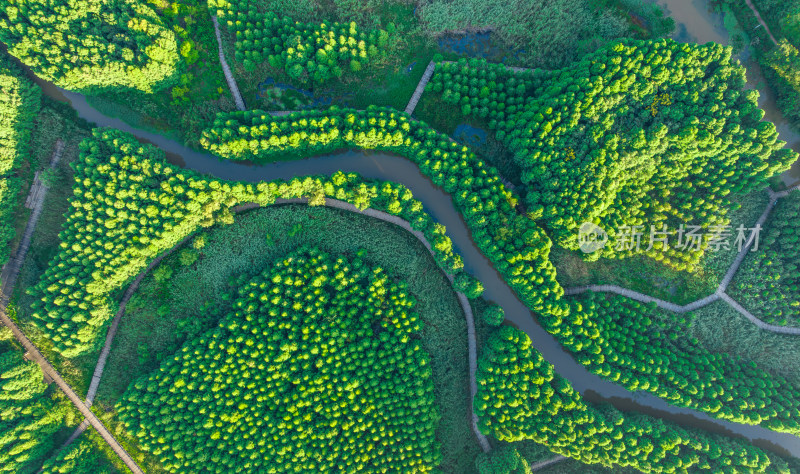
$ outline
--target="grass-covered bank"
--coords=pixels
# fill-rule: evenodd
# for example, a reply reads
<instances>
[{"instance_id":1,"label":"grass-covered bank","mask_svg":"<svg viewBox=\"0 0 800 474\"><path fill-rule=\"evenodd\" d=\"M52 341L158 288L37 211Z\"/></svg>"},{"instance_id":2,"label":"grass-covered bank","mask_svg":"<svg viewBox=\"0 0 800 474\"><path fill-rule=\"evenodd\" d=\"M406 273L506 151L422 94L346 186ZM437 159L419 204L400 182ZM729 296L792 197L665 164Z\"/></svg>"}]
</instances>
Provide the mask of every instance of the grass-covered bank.
<instances>
[{"instance_id":1,"label":"grass-covered bank","mask_svg":"<svg viewBox=\"0 0 800 474\"><path fill-rule=\"evenodd\" d=\"M740 224L748 228L753 227L769 201L766 191L755 191L750 194L732 199L739 208L731 211L729 215L732 236L730 248L717 251L707 251L697 268L693 271L680 271L646 256L638 256L622 259L602 259L592 262L584 261L579 251L569 251L555 247L551 253L551 259L554 263L558 272L558 281L564 288L592 284L613 284L654 297L682 305L690 303L714 293L736 256L737 248L733 243L736 234L735 230ZM641 244L647 247L649 235L645 229Z\"/></svg>"},{"instance_id":2,"label":"grass-covered bank","mask_svg":"<svg viewBox=\"0 0 800 474\"><path fill-rule=\"evenodd\" d=\"M694 311L694 319L690 327L690 336L696 338L699 345L714 353L726 353L734 357L739 356L745 360L755 362L761 368L784 377L793 384L800 384L800 347L796 336L777 334L758 329L747 319L723 301L718 301Z\"/></svg>"},{"instance_id":3,"label":"grass-covered bank","mask_svg":"<svg viewBox=\"0 0 800 474\"><path fill-rule=\"evenodd\" d=\"M26 259L21 268L12 296L10 312L23 331L78 393L84 393L88 389L91 373L96 357L89 356L76 360L66 360L53 350L51 340L30 322L28 310L34 296L26 294L26 289L36 284L52 258L58 251L60 243L58 235L62 228L72 195L73 173L70 163L78 158L78 146L81 140L89 135L88 129L69 107L45 98L32 135L31 155L29 161L29 178L24 185L25 196L30 190L34 170L40 169L48 164L52 156L57 140L61 139L65 145L60 163L55 169L44 171L43 178L49 186L42 213L33 235ZM27 209L24 218L19 218L17 234L21 235L30 213ZM21 208L25 198L21 197ZM18 244L19 236L13 248Z\"/></svg>"},{"instance_id":4,"label":"grass-covered bank","mask_svg":"<svg viewBox=\"0 0 800 474\"><path fill-rule=\"evenodd\" d=\"M178 349L183 342L212 327L227 308L231 277L249 276L301 244L314 245L332 254L355 254L361 250L366 260L407 281L423 323L423 344L431 357L437 403L442 415L436 435L442 445L445 470L449 472L472 472L474 459L480 450L470 428L466 323L458 302L446 279L421 243L402 229L376 220L328 208L300 206L279 206L242 213L232 225L211 229L187 246L169 257L147 277L128 306L119 328L94 407L106 423L117 425L113 407L131 381L159 366L161 360ZM479 317L475 319L479 334L485 330ZM121 437L131 445L130 433Z\"/></svg>"}]
</instances>

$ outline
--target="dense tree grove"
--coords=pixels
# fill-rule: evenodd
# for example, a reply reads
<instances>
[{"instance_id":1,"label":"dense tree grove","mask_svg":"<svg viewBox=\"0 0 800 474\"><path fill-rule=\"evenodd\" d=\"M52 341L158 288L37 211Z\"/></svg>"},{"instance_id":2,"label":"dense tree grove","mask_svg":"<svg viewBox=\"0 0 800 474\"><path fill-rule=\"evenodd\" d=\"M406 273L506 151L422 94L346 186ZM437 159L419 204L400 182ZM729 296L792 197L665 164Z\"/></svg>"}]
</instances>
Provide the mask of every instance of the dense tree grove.
<instances>
[{"instance_id":1,"label":"dense tree grove","mask_svg":"<svg viewBox=\"0 0 800 474\"><path fill-rule=\"evenodd\" d=\"M413 309L415 303L402 281L394 281L380 267L371 267L360 259L335 258L313 248L295 251L240 288L231 313L221 319L218 327L191 341L148 378L134 382L117 407L128 430L135 432L142 447L156 455L169 472L376 472L432 472L442 460L435 434L439 416L435 407L429 357L418 339L422 323Z\"/></svg>"},{"instance_id":2,"label":"dense tree grove","mask_svg":"<svg viewBox=\"0 0 800 474\"><path fill-rule=\"evenodd\" d=\"M625 413L608 406L597 406L584 402L567 381L554 373L554 369L532 348L529 336L514 328L506 326L493 334L480 358L478 374L479 387L475 402L482 432L508 442L530 439L547 446L550 450L586 463L636 468L644 472L677 473L695 470L730 473L755 472L789 472L785 461L743 441L680 426L641 415Z\"/></svg>"},{"instance_id":3,"label":"dense tree grove","mask_svg":"<svg viewBox=\"0 0 800 474\"><path fill-rule=\"evenodd\" d=\"M52 435L62 427L66 412L64 407L55 403L46 392L47 386L43 381L42 371L36 363L25 361L21 351L10 349L6 346L0 346L0 472L19 473L34 472L53 447Z\"/></svg>"},{"instance_id":4,"label":"dense tree grove","mask_svg":"<svg viewBox=\"0 0 800 474\"><path fill-rule=\"evenodd\" d=\"M775 88L778 98L777 102L785 116L796 123L800 121L800 52L796 46L799 42L792 44L786 39L782 39L777 46L762 57L761 61L764 66L765 75L770 78Z\"/></svg>"},{"instance_id":5,"label":"dense tree grove","mask_svg":"<svg viewBox=\"0 0 800 474\"><path fill-rule=\"evenodd\" d=\"M721 0L735 15L737 20L752 38L750 45L750 51L760 64L768 86L777 95L777 103L785 117L797 125L800 121L800 50L800 0L752 0L751 4L756 8L779 43L774 44L747 4L733 0Z\"/></svg>"},{"instance_id":6,"label":"dense tree grove","mask_svg":"<svg viewBox=\"0 0 800 474\"><path fill-rule=\"evenodd\" d=\"M371 107L364 111L333 108L323 111L312 111L277 117L261 111L250 111L219 114L211 129L204 131L200 144L223 158L263 161L289 152L306 156L352 147L393 152L406 157L418 165L424 174L450 194L470 229L473 240L531 309L547 313L556 326L567 309L560 297L564 292L555 279L555 269L548 259L551 242L545 233L527 216L514 209L518 199L513 191L506 188L496 170L482 161L467 148L421 122L411 120L406 115L390 109Z\"/></svg>"},{"instance_id":7,"label":"dense tree grove","mask_svg":"<svg viewBox=\"0 0 800 474\"><path fill-rule=\"evenodd\" d=\"M61 449L52 457L45 462L42 468L42 474L111 474L112 471L104 465L105 461L100 452L92 443L88 438L82 438Z\"/></svg>"},{"instance_id":8,"label":"dense tree grove","mask_svg":"<svg viewBox=\"0 0 800 474\"><path fill-rule=\"evenodd\" d=\"M800 245L798 245L800 224L800 192L795 191L785 198L778 201L759 240L758 249L747 256L743 264L739 269L729 289L729 293L747 308L755 312L761 320L774 324L783 325L800 323L800 273L797 268L800 263Z\"/></svg>"},{"instance_id":9,"label":"dense tree grove","mask_svg":"<svg viewBox=\"0 0 800 474\"><path fill-rule=\"evenodd\" d=\"M780 375L769 374L751 362L741 360L722 353L711 353L688 336L691 315L682 320L679 315L662 315L654 305L647 305L624 297L590 292L574 301L570 315L572 335L567 337L562 333L559 339L566 348L576 354L576 358L594 373L634 391L644 389L677 406L687 407L707 413L714 417L740 423L758 425L777 431L800 433L800 390Z\"/></svg>"},{"instance_id":10,"label":"dense tree grove","mask_svg":"<svg viewBox=\"0 0 800 474\"><path fill-rule=\"evenodd\" d=\"M600 317L594 314L595 308L572 304L571 311L556 281L548 287L546 275L554 274L548 258L549 241L520 236L519 232L540 232L529 219L518 214L505 199L481 201L477 199L500 195L513 196L497 179L476 180L472 176L496 176L496 172L463 148L417 122L410 122L402 114L373 108L365 112L333 109L325 112L311 112L275 118L257 111L220 115L210 130L205 132L201 143L215 153L227 158L265 160L288 151L309 155L350 147L391 151L410 158L436 183L450 193L472 231L476 242L532 310L538 311L539 321L592 371L635 389L648 390L675 405L695 408L719 418L764 426L774 430L796 432L798 416L790 386L781 379L769 377L761 371L680 343L659 332L643 332L648 327L648 309L638 304L626 319L612 318L613 311L603 311ZM615 346L637 351L636 367L632 368L607 356ZM656 368L650 362L650 357L680 359L669 374L653 373ZM708 370L702 378L691 374L686 363L697 356ZM724 394L705 386L717 378L722 378L731 388ZM469 276L463 275L456 282L461 291L468 292ZM522 220L524 225L503 228L502 223L511 218ZM695 394L687 384L690 380L702 385ZM764 385L755 391L747 385L755 380ZM499 249L497 243L502 239L515 244ZM552 288L548 299L544 298L541 287ZM502 315L489 315L494 323L502 321ZM632 323L642 331L629 330ZM628 355L620 348L622 360Z\"/></svg>"},{"instance_id":11,"label":"dense tree grove","mask_svg":"<svg viewBox=\"0 0 800 474\"><path fill-rule=\"evenodd\" d=\"M9 52L31 68L36 75L68 90L91 91L99 89L132 88L149 93L173 85L179 74L180 59L176 37L146 2L131 0L1 0L0 5L0 40L6 44Z\"/></svg>"},{"instance_id":12,"label":"dense tree grove","mask_svg":"<svg viewBox=\"0 0 800 474\"><path fill-rule=\"evenodd\" d=\"M348 24L327 22L317 23L302 23L285 16L280 17L274 12L261 10L259 2L248 0L212 0L209 4L212 9L217 7L217 15L226 22L229 31L235 35L235 58L249 71L255 70L257 65L267 61L275 69L283 69L290 77L299 81L321 83L329 79L341 77L345 69L357 72L370 61L380 57L384 54L389 36L385 30L361 31L354 21Z\"/></svg>"},{"instance_id":13,"label":"dense tree grove","mask_svg":"<svg viewBox=\"0 0 800 474\"><path fill-rule=\"evenodd\" d=\"M477 458L475 463L479 474L529 474L532 472L529 464L520 454L516 449L511 446L506 446L494 449L488 453L481 453Z\"/></svg>"},{"instance_id":14,"label":"dense tree grove","mask_svg":"<svg viewBox=\"0 0 800 474\"><path fill-rule=\"evenodd\" d=\"M764 113L757 106L757 90L744 90L744 68L732 61L730 48L710 43L705 45L681 44L668 40L648 41L620 40L561 70L537 70L517 75L501 66L474 60L440 65L428 88L441 94L444 101L460 106L463 113L486 118L499 137L514 153L528 191L526 198L529 208L542 213L543 222L557 244L570 249L578 249L578 229L583 222L590 221L605 229L613 243L590 255L620 258L638 252L634 245L619 245L622 229L641 225L643 235L640 251L681 269L696 264L702 252L674 236L668 249L658 242L650 249L648 238L651 228L677 230L681 224L700 226L705 232L725 225L730 193L744 193L765 185L768 178L788 168L798 155L783 146L772 123L760 121Z\"/></svg>"},{"instance_id":15,"label":"dense tree grove","mask_svg":"<svg viewBox=\"0 0 800 474\"><path fill-rule=\"evenodd\" d=\"M435 223L406 187L394 183L365 181L355 174L338 173L332 176L296 178L289 182L235 183L203 178L196 174L167 164L162 151L150 145L142 145L128 134L110 129L95 129L93 138L81 142L81 159L74 165L75 173L74 195L61 238L60 252L54 257L38 285L29 291L42 298L31 306L34 323L48 334L59 352L70 358L94 349L102 342L101 332L115 311L110 295L144 269L151 260L200 228L234 221L230 209L240 203L274 204L276 198L308 198L311 205L322 205L328 197L350 202L361 209L372 207L403 218L424 234L433 247L436 261L444 271L457 276L464 267L460 257L453 253L452 245L442 226Z\"/></svg>"},{"instance_id":16,"label":"dense tree grove","mask_svg":"<svg viewBox=\"0 0 800 474\"><path fill-rule=\"evenodd\" d=\"M4 56L0 56L0 116L3 120L0 124L0 267L8 260L9 254L8 244L15 236L14 220L20 191L20 182L16 174L17 168L22 164L29 149L30 134L40 106L41 89L25 78L21 71Z\"/></svg>"}]
</instances>

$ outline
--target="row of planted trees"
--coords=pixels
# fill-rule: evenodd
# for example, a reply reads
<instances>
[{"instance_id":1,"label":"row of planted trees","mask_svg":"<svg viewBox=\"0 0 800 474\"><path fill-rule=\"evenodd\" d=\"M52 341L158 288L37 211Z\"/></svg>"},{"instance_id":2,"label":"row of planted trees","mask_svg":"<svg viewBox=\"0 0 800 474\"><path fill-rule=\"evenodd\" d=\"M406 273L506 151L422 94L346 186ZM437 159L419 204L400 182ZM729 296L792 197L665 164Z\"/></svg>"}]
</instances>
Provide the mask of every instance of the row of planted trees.
<instances>
[{"instance_id":1,"label":"row of planted trees","mask_svg":"<svg viewBox=\"0 0 800 474\"><path fill-rule=\"evenodd\" d=\"M233 223L232 207L242 203L273 204L278 199L307 198L310 205L323 205L327 197L349 202L361 209L372 207L402 218L423 234L432 245L436 261L446 273L454 274L465 290L478 294L480 289L461 276L463 262L453 251L452 245L442 226L435 223L406 187L394 183L367 181L354 174L338 173L329 177L310 177L253 184L208 179L165 163L163 151L149 145L142 145L128 134L110 129L95 129L93 137L81 142L81 158L75 165L75 188L65 226L60 235L62 245L39 283L31 291L41 298L32 305L32 316L36 324L49 335L58 351L69 357L95 350L102 341L103 329L115 311L110 296L145 268L151 260L197 230L219 223Z\"/></svg>"},{"instance_id":2,"label":"row of planted trees","mask_svg":"<svg viewBox=\"0 0 800 474\"><path fill-rule=\"evenodd\" d=\"M408 158L419 166L421 171L449 194L471 230L473 240L532 310L545 313L557 320L566 312L566 303L559 298L564 292L555 280L555 269L548 259L551 242L545 233L526 215L519 213L516 208L518 197L504 186L496 169L486 164L467 148L425 124L391 109L371 107L364 111L333 108L326 111L310 111L275 118L262 110L219 114L211 128L203 132L201 145L221 157L237 160L269 161L288 153L306 156L352 147L392 152Z\"/></svg>"},{"instance_id":3,"label":"row of planted trees","mask_svg":"<svg viewBox=\"0 0 800 474\"><path fill-rule=\"evenodd\" d=\"M133 383L117 406L127 430L136 434L142 447L156 455L168 472L204 471L225 473L243 470L250 472L431 472L442 462L435 431L439 417L435 405L429 357L419 339L421 323L405 284L359 258L333 257L314 248L301 248L291 253L239 288L230 313L221 319L218 327L191 341L151 375Z\"/></svg>"},{"instance_id":4,"label":"row of planted trees","mask_svg":"<svg viewBox=\"0 0 800 474\"><path fill-rule=\"evenodd\" d=\"M215 0L209 3L211 8L216 8L217 15L227 24L227 28L235 37L234 49L236 60L242 64L247 71L254 71L259 64L266 62L274 68L284 70L291 78L304 82L322 83L332 78L340 78L347 69L358 73L368 62L377 60L384 56L389 37L385 30L362 31L355 22L345 23L326 22L318 23L302 23L285 16L278 16L275 12L263 10L256 1L245 0Z\"/></svg>"},{"instance_id":5,"label":"row of planted trees","mask_svg":"<svg viewBox=\"0 0 800 474\"><path fill-rule=\"evenodd\" d=\"M566 380L555 374L552 366L533 348L527 335L515 328L503 327L492 334L479 361L478 388L475 403L482 432L508 442L531 440L545 445L554 452L591 464L600 464L610 467L631 467L644 472L674 473L700 471L732 473L740 472L790 472L787 462L744 441L681 426L640 415L624 413L610 406L598 406L585 402Z\"/></svg>"},{"instance_id":6,"label":"row of planted trees","mask_svg":"<svg viewBox=\"0 0 800 474\"><path fill-rule=\"evenodd\" d=\"M542 213L541 220L558 246L578 250L578 227L587 220L604 228L613 243L590 255L621 258L641 252L683 270L697 264L707 243L697 248L672 236L672 244L648 246L649 229L676 231L680 224L701 226L704 233L726 224L731 193L745 193L766 185L768 179L788 168L798 155L783 146L772 123L762 122L763 112L757 107L757 91L745 89L745 68L732 60L730 48L710 43L705 45L682 44L669 40L650 41L622 40L596 51L564 69L528 71L516 74L499 65L477 60L440 64L427 88L466 113L484 119L513 153L522 171L522 181L529 186L525 199L530 209ZM624 228L642 225L644 245L620 245Z\"/></svg>"},{"instance_id":7,"label":"row of planted trees","mask_svg":"<svg viewBox=\"0 0 800 474\"><path fill-rule=\"evenodd\" d=\"M40 107L41 89L24 77L23 73L4 56L0 56L0 117L4 118L0 126L0 267L7 262L9 255L8 246L15 236L15 221L17 207L21 190L21 181L17 174L18 169L23 165L30 148L31 131Z\"/></svg>"}]
</instances>

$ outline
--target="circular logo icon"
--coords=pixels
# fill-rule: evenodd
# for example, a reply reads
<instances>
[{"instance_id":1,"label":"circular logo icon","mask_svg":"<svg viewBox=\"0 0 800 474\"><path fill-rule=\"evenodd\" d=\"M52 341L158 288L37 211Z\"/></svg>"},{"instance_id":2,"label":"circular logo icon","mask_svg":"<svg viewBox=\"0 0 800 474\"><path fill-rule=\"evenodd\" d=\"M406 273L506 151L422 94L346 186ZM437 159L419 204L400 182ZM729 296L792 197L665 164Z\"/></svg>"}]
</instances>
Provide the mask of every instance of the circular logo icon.
<instances>
[{"instance_id":1,"label":"circular logo icon","mask_svg":"<svg viewBox=\"0 0 800 474\"><path fill-rule=\"evenodd\" d=\"M592 253L603 248L606 244L608 240L608 234L600 227L589 221L582 223L579 229L579 248L585 253Z\"/></svg>"}]
</instances>

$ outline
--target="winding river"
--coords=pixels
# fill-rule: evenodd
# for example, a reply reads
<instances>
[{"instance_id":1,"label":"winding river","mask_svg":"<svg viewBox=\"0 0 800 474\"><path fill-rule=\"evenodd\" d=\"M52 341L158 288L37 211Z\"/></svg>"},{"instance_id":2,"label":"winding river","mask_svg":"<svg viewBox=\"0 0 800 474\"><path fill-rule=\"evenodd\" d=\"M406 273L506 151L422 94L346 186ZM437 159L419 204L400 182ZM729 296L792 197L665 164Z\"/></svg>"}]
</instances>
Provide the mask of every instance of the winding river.
<instances>
[{"instance_id":1,"label":"winding river","mask_svg":"<svg viewBox=\"0 0 800 474\"><path fill-rule=\"evenodd\" d=\"M465 269L482 281L485 287L484 297L501 305L508 320L530 336L536 349L580 392L590 401L599 402L606 401L623 410L641 412L682 424L728 435L747 437L753 444L787 455L800 456L800 438L752 426L720 421L693 410L677 408L646 392L631 392L622 387L606 381L589 372L572 358L553 337L540 326L531 312L517 297L473 242L467 226L453 205L449 196L421 173L416 165L404 158L380 152L348 151L303 160L259 165L221 160L213 155L190 149L161 135L135 128L120 120L103 115L88 104L83 95L58 89L51 85L36 81L44 86L44 91L52 98L69 101L80 117L101 126L113 127L130 133L163 149L171 162L182 167L222 179L252 182L290 178L311 174L330 174L337 171L356 172L365 177L404 183L435 219L446 227L455 249L463 258Z\"/></svg>"},{"instance_id":2,"label":"winding river","mask_svg":"<svg viewBox=\"0 0 800 474\"><path fill-rule=\"evenodd\" d=\"M82 95L62 90L37 78L37 82L48 96L56 100L69 102L81 117L99 126L113 127L130 133L163 149L171 162L182 167L223 179L253 182L282 179L311 174L330 174L337 171L356 172L365 177L398 182L407 186L435 219L446 227L455 249L463 258L465 269L483 282L487 299L497 302L503 307L507 320L528 334L537 350L589 401L608 402L623 410L645 413L681 424L723 434L747 438L755 445L786 455L800 457L800 438L756 427L717 420L697 411L675 407L646 392L632 392L590 373L567 353L555 339L539 325L531 311L522 303L472 241L468 228L446 193L420 172L416 165L404 158L384 153L361 151L347 151L303 160L259 165L221 160L213 155L193 150L161 135L132 127L121 120L104 115L89 105ZM703 22L698 20L711 16L687 15L687 22L676 15L680 31L710 29L716 36L698 40L726 42L726 38L713 21ZM794 148L800 149L800 136L783 132L787 122L782 119L783 125L779 125L780 136ZM766 103L767 119L782 123L769 115L778 113L772 100L772 112ZM671 4L686 0L667 0Z\"/></svg>"}]
</instances>

